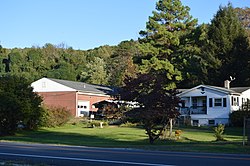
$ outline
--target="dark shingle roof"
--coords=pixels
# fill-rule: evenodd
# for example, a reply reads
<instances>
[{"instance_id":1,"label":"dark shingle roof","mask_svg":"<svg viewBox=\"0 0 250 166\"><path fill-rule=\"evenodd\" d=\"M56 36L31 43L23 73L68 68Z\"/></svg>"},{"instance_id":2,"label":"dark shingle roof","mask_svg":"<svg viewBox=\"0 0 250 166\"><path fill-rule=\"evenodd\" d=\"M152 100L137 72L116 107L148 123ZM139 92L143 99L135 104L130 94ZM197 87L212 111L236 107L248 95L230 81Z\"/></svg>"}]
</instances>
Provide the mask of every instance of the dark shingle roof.
<instances>
[{"instance_id":1,"label":"dark shingle roof","mask_svg":"<svg viewBox=\"0 0 250 166\"><path fill-rule=\"evenodd\" d=\"M106 95L115 95L116 92L114 88L107 86L97 85L91 84L80 82L64 80L49 78L47 78L53 81L63 85L71 88L84 93L92 93Z\"/></svg>"},{"instance_id":2,"label":"dark shingle roof","mask_svg":"<svg viewBox=\"0 0 250 166\"><path fill-rule=\"evenodd\" d=\"M207 85L205 86L209 87L220 90L221 91L223 91L227 93L232 94L239 93L237 92L230 88L231 89L223 88L225 87L221 87L215 86Z\"/></svg>"},{"instance_id":3,"label":"dark shingle roof","mask_svg":"<svg viewBox=\"0 0 250 166\"><path fill-rule=\"evenodd\" d=\"M250 89L250 87L231 87L233 88L229 88L235 91L236 92L241 93L249 89Z\"/></svg>"}]
</instances>

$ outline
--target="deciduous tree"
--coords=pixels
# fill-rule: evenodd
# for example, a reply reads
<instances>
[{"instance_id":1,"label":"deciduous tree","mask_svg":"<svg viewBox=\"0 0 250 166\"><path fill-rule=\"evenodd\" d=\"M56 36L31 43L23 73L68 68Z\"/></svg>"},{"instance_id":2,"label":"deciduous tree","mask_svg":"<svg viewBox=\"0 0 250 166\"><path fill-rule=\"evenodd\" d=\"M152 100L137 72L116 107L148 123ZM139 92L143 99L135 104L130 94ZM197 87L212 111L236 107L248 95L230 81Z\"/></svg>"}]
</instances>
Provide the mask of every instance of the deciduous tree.
<instances>
[{"instance_id":1,"label":"deciduous tree","mask_svg":"<svg viewBox=\"0 0 250 166\"><path fill-rule=\"evenodd\" d=\"M165 75L167 73L158 73L157 75L147 74L139 74L137 78L131 78L126 80L126 85L123 90L122 95L122 99L129 101L135 101L139 103L139 107L131 110L125 113L129 120L133 122L138 122L142 124L149 138L149 142L152 144L157 139L161 136L165 134L166 130L168 124L180 114L177 110L179 99L176 95L177 91L174 89L168 90L161 85L164 84L168 81Z\"/></svg>"}]
</instances>

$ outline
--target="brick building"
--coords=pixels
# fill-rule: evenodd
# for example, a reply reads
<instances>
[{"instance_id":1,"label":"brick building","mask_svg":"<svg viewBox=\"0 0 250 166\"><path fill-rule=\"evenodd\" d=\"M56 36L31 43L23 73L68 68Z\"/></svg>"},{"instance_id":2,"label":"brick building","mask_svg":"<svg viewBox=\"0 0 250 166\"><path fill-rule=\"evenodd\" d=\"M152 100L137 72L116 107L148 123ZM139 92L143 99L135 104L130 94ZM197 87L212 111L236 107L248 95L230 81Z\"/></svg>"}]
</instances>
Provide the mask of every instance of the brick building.
<instances>
[{"instance_id":1,"label":"brick building","mask_svg":"<svg viewBox=\"0 0 250 166\"><path fill-rule=\"evenodd\" d=\"M93 104L97 103L101 101L110 99L114 96L116 92L113 88L107 86L88 84L87 83L56 79L48 78L42 78L30 84L34 89L33 91L37 93L42 96L43 100L43 104L47 106L60 107L64 107L71 111L72 115L77 117L84 116L88 116L90 111L98 111Z\"/></svg>"}]
</instances>

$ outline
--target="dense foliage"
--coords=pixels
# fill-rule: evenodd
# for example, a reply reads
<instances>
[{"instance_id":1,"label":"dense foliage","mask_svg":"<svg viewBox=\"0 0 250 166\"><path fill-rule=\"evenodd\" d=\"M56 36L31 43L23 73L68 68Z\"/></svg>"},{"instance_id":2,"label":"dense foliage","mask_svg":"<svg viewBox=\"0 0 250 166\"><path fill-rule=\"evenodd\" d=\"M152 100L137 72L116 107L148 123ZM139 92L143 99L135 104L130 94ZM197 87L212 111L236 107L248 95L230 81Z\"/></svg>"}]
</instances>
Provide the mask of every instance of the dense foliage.
<instances>
[{"instance_id":1,"label":"dense foliage","mask_svg":"<svg viewBox=\"0 0 250 166\"><path fill-rule=\"evenodd\" d=\"M232 85L239 86L249 86L250 84L249 76L250 70L249 66L250 58L249 43L247 35L236 13L231 4L227 4L229 5L225 7L220 7L220 8L212 21L210 26L208 28L208 38L209 44L208 42L206 53L215 59L215 64L208 68L210 77L207 81L213 85L223 85L223 80L229 79L229 75L236 78L232 83Z\"/></svg>"},{"instance_id":2,"label":"dense foliage","mask_svg":"<svg viewBox=\"0 0 250 166\"><path fill-rule=\"evenodd\" d=\"M134 49L136 42L132 41L123 41L119 46L103 46L90 50L85 51L79 50L74 50L73 48L62 45L58 45L46 44L42 47L36 47L20 49L18 48L8 49L0 47L0 59L2 63L0 65L0 75L7 75L21 76L27 78L31 82L42 77L46 77L77 81L83 81L89 83L122 86L125 75L133 75L134 70L132 59L134 55Z\"/></svg>"},{"instance_id":3,"label":"dense foliage","mask_svg":"<svg viewBox=\"0 0 250 166\"><path fill-rule=\"evenodd\" d=\"M0 77L0 131L0 135L13 134L17 129L18 131L18 126L30 130L36 129L39 125L41 121L43 115L43 111L40 107L42 100L36 93L33 93L33 89L30 84L27 80L21 77L7 76L3 77Z\"/></svg>"},{"instance_id":4,"label":"dense foliage","mask_svg":"<svg viewBox=\"0 0 250 166\"><path fill-rule=\"evenodd\" d=\"M163 75L140 74L137 78L131 79L127 79L126 85L123 90L122 99L130 101L135 101L139 103L139 107L135 107L135 108L129 111L125 112L125 115L128 121L134 122L142 124L145 130L151 144L157 139L161 136L165 134L168 125L171 120L176 118L180 114L177 110L178 103L180 102L178 97L176 96L177 92L174 90L168 90L161 85L166 81L167 76L166 78L163 73Z\"/></svg>"},{"instance_id":5,"label":"dense foliage","mask_svg":"<svg viewBox=\"0 0 250 166\"><path fill-rule=\"evenodd\" d=\"M44 110L44 115L42 121L42 126L45 127L54 127L61 126L65 124L70 120L71 116L70 111L65 108L55 107L45 107Z\"/></svg>"},{"instance_id":6,"label":"dense foliage","mask_svg":"<svg viewBox=\"0 0 250 166\"><path fill-rule=\"evenodd\" d=\"M231 114L230 115L230 121L232 126L237 127L242 127L244 123L244 117L246 118L250 118L250 111L235 111Z\"/></svg>"}]
</instances>

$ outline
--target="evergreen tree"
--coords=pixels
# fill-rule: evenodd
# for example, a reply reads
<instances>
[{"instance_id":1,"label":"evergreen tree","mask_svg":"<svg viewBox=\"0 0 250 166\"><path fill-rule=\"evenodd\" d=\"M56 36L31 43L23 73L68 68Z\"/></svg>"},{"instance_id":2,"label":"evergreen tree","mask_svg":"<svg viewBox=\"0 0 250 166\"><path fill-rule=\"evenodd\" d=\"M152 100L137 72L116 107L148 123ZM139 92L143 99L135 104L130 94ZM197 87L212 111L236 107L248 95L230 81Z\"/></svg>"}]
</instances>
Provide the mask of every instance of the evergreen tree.
<instances>
[{"instance_id":1,"label":"evergreen tree","mask_svg":"<svg viewBox=\"0 0 250 166\"><path fill-rule=\"evenodd\" d=\"M209 78L208 82L211 84L220 86L223 85L224 80L229 79L230 76L234 77L237 79L231 83L236 86L245 86L249 85L249 79L250 73L248 64L250 59L249 45L246 33L235 12L235 11L230 3L225 7L220 7L217 13L213 19L209 27L208 34L209 45L208 46L208 50L206 51L207 55L213 56L218 61L217 65L209 69Z\"/></svg>"},{"instance_id":2,"label":"evergreen tree","mask_svg":"<svg viewBox=\"0 0 250 166\"><path fill-rule=\"evenodd\" d=\"M189 7L182 5L180 0L159 0L156 5L156 11L153 11L153 16L150 16L148 21L146 25L146 30L140 32L142 38L139 39L140 44L139 47L142 52L141 69L142 72L166 72L166 76L169 80L165 87L170 89L175 87L176 82L182 79L180 68L178 62L182 55L178 54L177 50L180 46L180 39L186 32L194 29L198 21L194 19L189 14Z\"/></svg>"}]
</instances>

